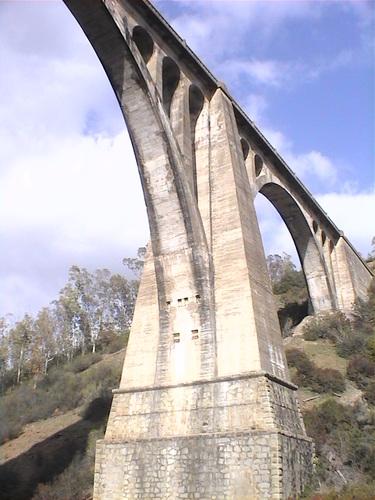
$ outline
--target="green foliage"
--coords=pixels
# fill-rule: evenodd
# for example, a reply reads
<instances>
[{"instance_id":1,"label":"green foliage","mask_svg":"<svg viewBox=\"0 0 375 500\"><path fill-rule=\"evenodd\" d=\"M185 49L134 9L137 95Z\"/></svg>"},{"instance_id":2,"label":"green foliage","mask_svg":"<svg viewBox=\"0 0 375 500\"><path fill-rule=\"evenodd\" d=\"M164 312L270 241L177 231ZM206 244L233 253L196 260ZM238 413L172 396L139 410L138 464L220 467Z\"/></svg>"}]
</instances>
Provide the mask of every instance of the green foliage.
<instances>
[{"instance_id":1,"label":"green foliage","mask_svg":"<svg viewBox=\"0 0 375 500\"><path fill-rule=\"evenodd\" d=\"M136 277L139 280L142 272L146 255L146 247L139 247L137 253L137 258L125 258L123 259L123 263Z\"/></svg>"},{"instance_id":2,"label":"green foliage","mask_svg":"<svg viewBox=\"0 0 375 500\"><path fill-rule=\"evenodd\" d=\"M67 367L68 370L74 373L79 373L84 371L92 365L97 363L102 359L102 355L96 352L94 353L90 353L84 356L77 356Z\"/></svg>"},{"instance_id":3,"label":"green foliage","mask_svg":"<svg viewBox=\"0 0 375 500\"><path fill-rule=\"evenodd\" d=\"M310 341L315 341L319 339L327 340L333 343L339 356L349 359L347 370L347 375L349 379L355 382L358 388L362 390L364 399L371 405L375 405L375 295L375 286L373 280L369 289L369 297L367 301L361 300L356 300L353 316L351 321L341 313L320 315L314 318L304 329L304 339ZM332 389L339 381L336 373L327 372L321 373L315 378L319 386L319 379L325 379L327 386L331 386L331 390L339 393L338 389ZM311 371L307 365L304 369L307 375L302 371L296 373L295 381L300 385L314 387L314 383L311 383ZM315 390L319 391L319 387L315 385Z\"/></svg>"},{"instance_id":4,"label":"green foliage","mask_svg":"<svg viewBox=\"0 0 375 500\"><path fill-rule=\"evenodd\" d=\"M319 488L319 480L315 480L315 487L309 488L309 490L302 498L306 500L374 500L375 482L363 481L357 484L344 485L342 489L330 488L328 490L318 494L309 492ZM323 466L329 467L325 461Z\"/></svg>"},{"instance_id":5,"label":"green foliage","mask_svg":"<svg viewBox=\"0 0 375 500\"><path fill-rule=\"evenodd\" d=\"M375 260L375 235L372 239L371 246L372 244L372 249L370 253L368 255L366 260L368 261L366 262L370 262L374 260Z\"/></svg>"},{"instance_id":6,"label":"green foliage","mask_svg":"<svg viewBox=\"0 0 375 500\"><path fill-rule=\"evenodd\" d=\"M313 341L320 339L327 339L336 342L340 341L343 338L350 332L351 328L350 322L342 312L321 314L319 316L315 316L304 328L304 340Z\"/></svg>"},{"instance_id":7,"label":"green foliage","mask_svg":"<svg viewBox=\"0 0 375 500\"><path fill-rule=\"evenodd\" d=\"M128 328L127 330L126 330L119 335L117 335L113 336L109 342L104 345L102 343L102 351L110 354L121 350L125 348L128 342L130 332Z\"/></svg>"},{"instance_id":8,"label":"green foliage","mask_svg":"<svg viewBox=\"0 0 375 500\"><path fill-rule=\"evenodd\" d=\"M343 476L350 469L350 476L354 477L364 485L370 484L375 474L375 452L373 444L375 437L375 417L373 411L360 404L353 406L342 405L335 400L329 399L320 405L304 412L304 420L307 432L315 441L318 465L315 471L315 483L325 483L327 487L336 485L341 476L337 474L338 469ZM355 491L355 487L350 480L335 498L346 498L342 495ZM320 498L332 498L324 496ZM364 491L369 489L365 487ZM366 496L362 498L370 498Z\"/></svg>"},{"instance_id":9,"label":"green foliage","mask_svg":"<svg viewBox=\"0 0 375 500\"><path fill-rule=\"evenodd\" d=\"M329 399L320 405L304 413L304 418L307 434L314 439L317 453L321 452L325 443L326 443L329 435L338 427L347 429L351 426L353 418L349 408L339 403L333 399Z\"/></svg>"},{"instance_id":10,"label":"green foliage","mask_svg":"<svg viewBox=\"0 0 375 500\"><path fill-rule=\"evenodd\" d=\"M18 436L21 432L24 425L30 422L45 419L52 416L56 411L63 412L76 408L81 405L88 404L96 398L112 398L111 391L119 385L122 367L122 363L103 362L93 365L93 360L98 361L98 355L89 354L76 359L77 365L72 365L76 367L73 374L70 365L61 365L53 367L48 374L39 381L35 388L25 382L11 391L2 398L2 420L3 424L0 430L0 443L5 442ZM89 366L84 371L80 370L83 366Z\"/></svg>"},{"instance_id":11,"label":"green foliage","mask_svg":"<svg viewBox=\"0 0 375 500\"><path fill-rule=\"evenodd\" d=\"M370 380L374 377L375 373L375 367L374 362L362 356L357 356L351 360L347 368L347 375L349 379L356 382L359 388L365 388L369 384Z\"/></svg>"},{"instance_id":12,"label":"green foliage","mask_svg":"<svg viewBox=\"0 0 375 500\"><path fill-rule=\"evenodd\" d=\"M304 328L304 340L313 341L320 339L328 340L335 344L337 353L340 357L349 358L354 355L365 352L369 340L367 331L363 329L358 316L353 324L342 312L322 314L313 318ZM367 303L363 308L367 307Z\"/></svg>"},{"instance_id":13,"label":"green foliage","mask_svg":"<svg viewBox=\"0 0 375 500\"><path fill-rule=\"evenodd\" d=\"M370 380L363 391L363 396L367 403L375 406L375 379L373 378L374 379Z\"/></svg>"},{"instance_id":14,"label":"green foliage","mask_svg":"<svg viewBox=\"0 0 375 500\"><path fill-rule=\"evenodd\" d=\"M281 277L278 281L274 283L273 290L276 295L281 295L286 294L300 296L300 291L306 288L305 280L302 271L298 271L295 269L288 269Z\"/></svg>"},{"instance_id":15,"label":"green foliage","mask_svg":"<svg viewBox=\"0 0 375 500\"><path fill-rule=\"evenodd\" d=\"M374 338L375 334L375 278L373 278L370 285L368 292L368 300L364 300L358 299L355 302L355 309L354 328L359 329L365 334Z\"/></svg>"},{"instance_id":16,"label":"green foliage","mask_svg":"<svg viewBox=\"0 0 375 500\"><path fill-rule=\"evenodd\" d=\"M308 388L318 393L339 393L345 391L345 382L344 378L338 370L328 368L324 369L317 367L316 364L309 359L305 352L295 348L286 350L286 355L289 366L297 368L292 380L299 386Z\"/></svg>"},{"instance_id":17,"label":"green foliage","mask_svg":"<svg viewBox=\"0 0 375 500\"><path fill-rule=\"evenodd\" d=\"M94 354L98 351L106 352L112 348L112 353L126 345L133 314L139 284L137 280L129 280L117 274L112 275L106 268L90 273L84 268L71 266L68 283L61 289L58 300L54 301L52 306L42 308L35 319L27 314L20 320L12 323L10 315L0 318L0 372L1 392L5 393L11 387L33 378L36 385L52 366L64 362L72 362L71 371L76 372L82 371L100 358ZM84 357L76 358L77 353L86 354L91 349L93 358ZM137 262L140 263L144 257L144 249L139 249Z\"/></svg>"},{"instance_id":18,"label":"green foliage","mask_svg":"<svg viewBox=\"0 0 375 500\"><path fill-rule=\"evenodd\" d=\"M72 499L91 498L92 493L94 466L94 461L92 449L94 447L92 438L90 438L91 443L84 456L77 455L66 469L55 479L45 484L40 483L35 494L33 495L32 500L61 500ZM104 433L102 430L100 434L94 431L96 439L100 439Z\"/></svg>"},{"instance_id":19,"label":"green foliage","mask_svg":"<svg viewBox=\"0 0 375 500\"><path fill-rule=\"evenodd\" d=\"M274 295L276 295L282 309L288 305L290 310L283 313L280 323L283 328L283 318L289 316L293 321L293 325L301 321L307 312L301 317L294 319L292 304L295 304L294 310L298 304L307 303L308 296L303 270L297 271L291 259L290 255L284 253L283 256L276 254L267 256L267 265L273 290ZM301 315L298 311L296 315Z\"/></svg>"},{"instance_id":20,"label":"green foliage","mask_svg":"<svg viewBox=\"0 0 375 500\"><path fill-rule=\"evenodd\" d=\"M372 335L372 336L368 338L366 348L368 358L374 363L375 363L375 335Z\"/></svg>"},{"instance_id":21,"label":"green foliage","mask_svg":"<svg viewBox=\"0 0 375 500\"><path fill-rule=\"evenodd\" d=\"M32 498L34 500L60 500L75 499L92 498L93 478L94 472L95 450L97 440L103 438L104 434L104 425L99 428L91 430L88 436L86 449L84 454L77 454L69 465L59 476L48 482L39 484L35 493Z\"/></svg>"}]
</instances>

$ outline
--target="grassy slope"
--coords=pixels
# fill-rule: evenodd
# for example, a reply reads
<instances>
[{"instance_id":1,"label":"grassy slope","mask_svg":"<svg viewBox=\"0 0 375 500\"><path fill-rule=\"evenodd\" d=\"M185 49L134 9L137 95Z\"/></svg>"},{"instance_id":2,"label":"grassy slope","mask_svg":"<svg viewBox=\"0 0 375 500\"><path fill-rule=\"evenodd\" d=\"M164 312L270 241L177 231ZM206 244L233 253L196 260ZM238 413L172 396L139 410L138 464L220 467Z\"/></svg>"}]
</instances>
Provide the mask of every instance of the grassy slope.
<instances>
[{"instance_id":1,"label":"grassy slope","mask_svg":"<svg viewBox=\"0 0 375 500\"><path fill-rule=\"evenodd\" d=\"M87 499L91 498L95 444L96 440L103 436L109 409L108 389L102 386L104 380L95 380L95 376L110 373L109 383L113 389L118 386L125 350L116 353L103 355L102 360L74 376L82 384L77 383L77 390L81 391L80 405L66 411L56 408L50 417L23 425L22 433L17 438L7 441L0 448L1 499L31 500L31 498L50 499ZM16 400L17 390L9 395ZM20 419L25 415L14 415L15 419ZM67 373L67 381L72 373ZM47 388L53 392L54 386ZM65 371L64 366L59 371ZM59 384L58 390L63 390Z\"/></svg>"},{"instance_id":2,"label":"grassy slope","mask_svg":"<svg viewBox=\"0 0 375 500\"><path fill-rule=\"evenodd\" d=\"M16 497L3 492L3 498L54 498L58 499L69 498L91 498L92 477L95 441L103 436L106 418L105 410L101 419L84 418L84 413L91 395L85 395L86 404L65 412L58 410L49 418L28 424L24 427L21 435L0 447L3 489L5 477L11 492L16 486L18 477L13 477L14 471L21 470L29 479L29 486ZM305 341L300 333L284 340L286 348L297 348L302 349L319 368L333 368L345 375L348 361L338 356L333 345L328 340ZM351 404L361 400L361 391L351 382L347 381L346 391L340 395L319 394L307 389L299 389L298 393L303 412L318 406L333 397L342 404ZM85 376L86 380L91 378L90 370L97 370L109 364L114 367L114 371L119 374L122 366L124 351L113 355L104 355L102 361L77 376ZM349 498L371 498L357 495ZM95 390L91 386L92 395L96 396ZM45 465L48 461L51 466L46 469ZM332 498L320 496L315 498ZM48 483L45 487L42 483ZM50 468L54 467L53 473Z\"/></svg>"}]
</instances>

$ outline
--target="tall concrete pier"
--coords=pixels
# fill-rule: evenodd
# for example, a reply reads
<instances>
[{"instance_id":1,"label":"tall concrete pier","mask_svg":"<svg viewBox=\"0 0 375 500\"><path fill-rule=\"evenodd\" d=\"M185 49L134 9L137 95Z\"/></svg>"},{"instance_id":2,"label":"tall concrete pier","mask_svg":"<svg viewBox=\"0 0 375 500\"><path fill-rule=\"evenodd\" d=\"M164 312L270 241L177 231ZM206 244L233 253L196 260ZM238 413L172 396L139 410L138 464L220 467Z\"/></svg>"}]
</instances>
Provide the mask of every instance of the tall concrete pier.
<instances>
[{"instance_id":1,"label":"tall concrete pier","mask_svg":"<svg viewBox=\"0 0 375 500\"><path fill-rule=\"evenodd\" d=\"M284 499L294 497L302 490L312 470L313 444L306 435L296 395L296 388L290 381L254 203L258 191L274 204L292 235L304 271L313 311L349 310L356 297L364 297L372 275L349 243L265 138L234 101L223 84L219 83L147 0L64 0L90 41L104 67L119 102L133 143L146 203L151 234L120 386L115 392L105 438L97 444L94 495L95 499Z\"/></svg>"}]
</instances>

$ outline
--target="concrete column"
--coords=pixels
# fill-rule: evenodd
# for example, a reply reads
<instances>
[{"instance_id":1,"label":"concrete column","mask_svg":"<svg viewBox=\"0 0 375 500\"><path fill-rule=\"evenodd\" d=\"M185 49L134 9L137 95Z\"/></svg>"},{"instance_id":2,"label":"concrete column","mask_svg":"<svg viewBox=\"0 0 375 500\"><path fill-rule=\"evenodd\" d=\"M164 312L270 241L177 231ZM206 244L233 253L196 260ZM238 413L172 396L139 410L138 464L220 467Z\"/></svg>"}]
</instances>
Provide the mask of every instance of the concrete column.
<instances>
[{"instance_id":1,"label":"concrete column","mask_svg":"<svg viewBox=\"0 0 375 500\"><path fill-rule=\"evenodd\" d=\"M282 345L280 329L257 219L244 162L236 123L231 102L219 88L212 99L210 106L211 132L211 200L212 249L214 269L215 308L217 332L218 375L235 375L252 371L264 370L283 379L290 380Z\"/></svg>"},{"instance_id":2,"label":"concrete column","mask_svg":"<svg viewBox=\"0 0 375 500\"><path fill-rule=\"evenodd\" d=\"M334 267L334 276L336 283L340 283L337 287L340 304L340 310L347 311L352 310L356 298L367 299L368 286L370 286L372 275L368 268L348 241L344 236L341 236L332 251L332 257L336 264Z\"/></svg>"}]
</instances>

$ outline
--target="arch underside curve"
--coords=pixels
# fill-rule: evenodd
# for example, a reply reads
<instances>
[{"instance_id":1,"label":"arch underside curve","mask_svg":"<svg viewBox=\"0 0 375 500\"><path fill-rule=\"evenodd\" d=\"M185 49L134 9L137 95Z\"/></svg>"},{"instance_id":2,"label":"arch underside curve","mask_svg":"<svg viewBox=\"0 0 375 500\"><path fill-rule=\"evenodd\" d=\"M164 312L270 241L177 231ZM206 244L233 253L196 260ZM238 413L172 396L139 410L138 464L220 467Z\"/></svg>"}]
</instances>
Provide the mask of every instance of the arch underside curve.
<instances>
[{"instance_id":1,"label":"arch underside curve","mask_svg":"<svg viewBox=\"0 0 375 500\"><path fill-rule=\"evenodd\" d=\"M310 228L310 226L297 202L287 190L274 182L270 182L263 185L259 191L277 210L289 231L295 245L305 277L309 296L314 312L328 311L336 309L337 305L324 258L319 249Z\"/></svg>"},{"instance_id":2,"label":"arch underside curve","mask_svg":"<svg viewBox=\"0 0 375 500\"><path fill-rule=\"evenodd\" d=\"M158 319L160 332L159 343L164 343L163 339L178 328L172 324L175 320L165 307L175 292L176 284L190 296L199 296L200 302L191 313L192 328L198 327L201 332L200 366L207 370L206 376L213 373L215 361L209 352L212 345L213 326L210 287L210 263L206 239L194 192L188 179L181 151L174 135L169 117L170 102L164 103L163 96L153 83L144 56L131 36L124 23L111 13L101 0L86 2L78 0L64 0L86 35L102 64L115 93L125 120L136 158L146 204L151 236L152 252L148 252L148 259L153 263L149 272L151 281L156 282L159 305ZM167 375L161 370L151 376L150 383L161 382ZM149 361L158 367L163 367L165 360L159 358L157 362ZM154 56L149 49L147 56L150 62ZM155 346L150 345L149 352L155 352Z\"/></svg>"}]
</instances>

